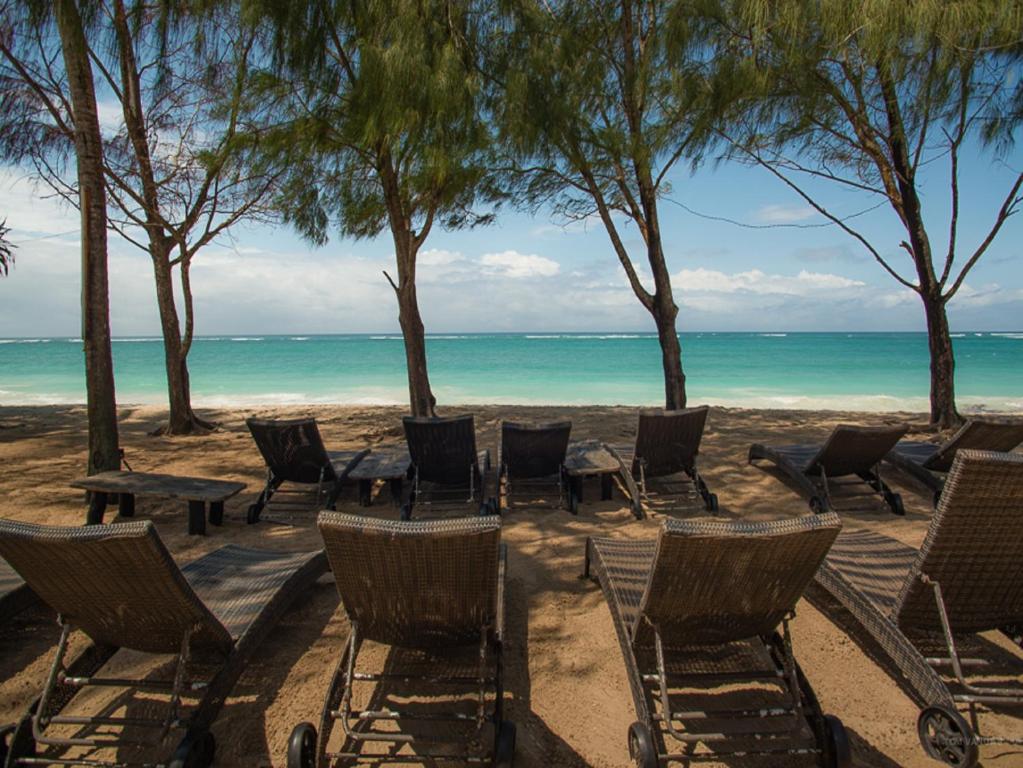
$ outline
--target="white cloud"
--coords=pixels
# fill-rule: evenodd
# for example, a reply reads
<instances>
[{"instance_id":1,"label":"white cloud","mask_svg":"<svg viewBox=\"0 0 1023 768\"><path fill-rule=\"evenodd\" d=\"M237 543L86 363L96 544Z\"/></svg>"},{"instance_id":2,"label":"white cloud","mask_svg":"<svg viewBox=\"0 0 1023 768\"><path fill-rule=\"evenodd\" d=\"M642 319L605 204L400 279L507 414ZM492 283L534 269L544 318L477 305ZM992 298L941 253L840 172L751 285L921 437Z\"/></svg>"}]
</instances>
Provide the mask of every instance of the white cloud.
<instances>
[{"instance_id":1,"label":"white cloud","mask_svg":"<svg viewBox=\"0 0 1023 768\"><path fill-rule=\"evenodd\" d=\"M766 273L757 269L729 274L719 271L700 268L682 270L672 278L673 285L683 293L705 292L730 294L743 293L800 296L815 295L824 291L862 288L866 283L834 274L810 272L804 269L794 276Z\"/></svg>"},{"instance_id":2,"label":"white cloud","mask_svg":"<svg viewBox=\"0 0 1023 768\"><path fill-rule=\"evenodd\" d=\"M512 250L499 253L491 253L485 254L480 258L480 262L489 272L506 277L517 279L536 277L551 277L559 273L560 267L558 263L550 259L534 254L522 254Z\"/></svg>"},{"instance_id":3,"label":"white cloud","mask_svg":"<svg viewBox=\"0 0 1023 768\"><path fill-rule=\"evenodd\" d=\"M807 220L817 215L817 211L809 206L781 205L771 204L760 207L753 215L757 221L765 223L793 223Z\"/></svg>"},{"instance_id":4,"label":"white cloud","mask_svg":"<svg viewBox=\"0 0 1023 768\"><path fill-rule=\"evenodd\" d=\"M17 243L22 233L35 235L42 234L59 234L80 231L80 216L77 210L55 197L39 197L48 193L49 189L33 180L19 169L5 168L0 170L0 220L6 219L13 235L10 239Z\"/></svg>"},{"instance_id":5,"label":"white cloud","mask_svg":"<svg viewBox=\"0 0 1023 768\"><path fill-rule=\"evenodd\" d=\"M419 253L417 259L418 266L443 266L466 260L461 253L440 249L426 249Z\"/></svg>"}]
</instances>

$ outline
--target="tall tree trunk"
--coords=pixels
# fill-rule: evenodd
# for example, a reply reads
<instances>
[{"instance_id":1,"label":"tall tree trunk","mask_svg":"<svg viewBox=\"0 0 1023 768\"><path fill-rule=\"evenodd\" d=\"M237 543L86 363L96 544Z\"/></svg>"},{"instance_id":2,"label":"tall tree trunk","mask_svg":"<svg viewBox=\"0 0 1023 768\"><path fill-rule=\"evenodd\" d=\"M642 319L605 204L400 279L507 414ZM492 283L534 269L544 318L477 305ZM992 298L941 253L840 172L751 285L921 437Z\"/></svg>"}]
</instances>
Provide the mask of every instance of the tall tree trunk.
<instances>
[{"instance_id":1,"label":"tall tree trunk","mask_svg":"<svg viewBox=\"0 0 1023 768\"><path fill-rule=\"evenodd\" d=\"M944 299L940 295L933 296L922 293L927 325L930 360L930 421L943 429L954 427L961 423L962 419L957 410L955 402L954 379L955 361Z\"/></svg>"},{"instance_id":2,"label":"tall tree trunk","mask_svg":"<svg viewBox=\"0 0 1023 768\"><path fill-rule=\"evenodd\" d=\"M85 356L88 426L88 475L121 468L110 333L106 225L106 206L101 135L98 120L94 85L82 20L75 0L56 0L54 6L72 104L82 227L82 336Z\"/></svg>"},{"instance_id":3,"label":"tall tree trunk","mask_svg":"<svg viewBox=\"0 0 1023 768\"><path fill-rule=\"evenodd\" d=\"M396 293L399 305L399 321L403 336L405 349L409 388L411 416L435 416L436 401L432 392L428 375L424 325L419 310L414 282L404 282Z\"/></svg>"},{"instance_id":4,"label":"tall tree trunk","mask_svg":"<svg viewBox=\"0 0 1023 768\"><path fill-rule=\"evenodd\" d=\"M686 387L686 379L682 365L681 348L676 329L677 308L670 295L664 296L657 294L652 313L657 328L659 343L661 348L665 390L665 409L670 410L685 408L687 402Z\"/></svg>"}]
</instances>

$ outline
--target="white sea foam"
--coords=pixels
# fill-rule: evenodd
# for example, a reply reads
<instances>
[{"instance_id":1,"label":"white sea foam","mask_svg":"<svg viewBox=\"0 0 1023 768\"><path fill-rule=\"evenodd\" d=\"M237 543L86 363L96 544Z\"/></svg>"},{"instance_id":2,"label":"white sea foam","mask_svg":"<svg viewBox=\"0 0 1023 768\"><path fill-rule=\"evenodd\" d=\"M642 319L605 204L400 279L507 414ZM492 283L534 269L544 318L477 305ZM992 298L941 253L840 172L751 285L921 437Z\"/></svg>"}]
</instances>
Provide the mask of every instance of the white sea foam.
<instances>
[{"instance_id":1,"label":"white sea foam","mask_svg":"<svg viewBox=\"0 0 1023 768\"><path fill-rule=\"evenodd\" d=\"M400 336L374 335L374 336L369 337L373 340L401 340L404 338Z\"/></svg>"},{"instance_id":2,"label":"white sea foam","mask_svg":"<svg viewBox=\"0 0 1023 768\"><path fill-rule=\"evenodd\" d=\"M135 338L112 338L111 342L130 342L134 343L153 342L160 342L163 340L158 337L137 337Z\"/></svg>"},{"instance_id":3,"label":"white sea foam","mask_svg":"<svg viewBox=\"0 0 1023 768\"><path fill-rule=\"evenodd\" d=\"M309 337L305 336L293 336L295 337L290 337L290 340L295 341L305 341L309 340Z\"/></svg>"},{"instance_id":4,"label":"white sea foam","mask_svg":"<svg viewBox=\"0 0 1023 768\"><path fill-rule=\"evenodd\" d=\"M783 338L788 336L788 333L761 333L757 336L770 338L777 337L781 337Z\"/></svg>"},{"instance_id":5,"label":"white sea foam","mask_svg":"<svg viewBox=\"0 0 1023 768\"><path fill-rule=\"evenodd\" d=\"M258 341L262 341L265 339L262 337L231 337L230 340L232 341L239 342Z\"/></svg>"},{"instance_id":6,"label":"white sea foam","mask_svg":"<svg viewBox=\"0 0 1023 768\"><path fill-rule=\"evenodd\" d=\"M1023 333L1017 332L1004 332L1000 333L991 333L990 336L995 337L1014 339L1023 339Z\"/></svg>"}]
</instances>

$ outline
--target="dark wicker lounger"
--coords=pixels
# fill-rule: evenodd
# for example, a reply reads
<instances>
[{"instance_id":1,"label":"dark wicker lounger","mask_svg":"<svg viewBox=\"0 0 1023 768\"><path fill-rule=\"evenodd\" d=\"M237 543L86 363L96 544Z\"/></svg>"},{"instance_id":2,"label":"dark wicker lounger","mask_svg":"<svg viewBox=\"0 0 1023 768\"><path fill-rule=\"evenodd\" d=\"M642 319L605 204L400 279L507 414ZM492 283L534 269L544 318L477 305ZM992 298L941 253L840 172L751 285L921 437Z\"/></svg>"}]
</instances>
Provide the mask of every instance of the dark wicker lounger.
<instances>
[{"instance_id":1,"label":"dark wicker lounger","mask_svg":"<svg viewBox=\"0 0 1023 768\"><path fill-rule=\"evenodd\" d=\"M333 508L349 473L369 451L326 451L315 419L271 420L248 418L246 423L267 466L266 485L255 503L248 508L247 520L250 524L258 521L262 511L284 482L316 486L314 509ZM309 511L308 501L291 500L284 506ZM280 498L275 504L282 506Z\"/></svg>"},{"instance_id":2,"label":"dark wicker lounger","mask_svg":"<svg viewBox=\"0 0 1023 768\"><path fill-rule=\"evenodd\" d=\"M21 574L36 593L58 613L62 631L52 668L42 693L11 735L6 766L61 763L48 749L46 759L35 758L37 744L53 748L84 747L94 749L139 743L139 731L153 733L152 746L157 747L171 730L184 729L184 735L169 763L170 768L200 768L212 764L215 745L209 729L256 648L293 600L327 569L324 553L286 553L226 546L178 569L149 520L69 529L0 520L0 554ZM145 691L158 691L168 698L161 717L68 716L60 714L79 690L96 684ZM120 649L178 656L172 680L129 680L97 677L102 667ZM93 643L68 662L69 637L75 628L85 633ZM190 661L217 666L215 674L206 681L190 680ZM82 726L72 738L62 738L50 733L50 726ZM199 691L196 707L184 711L179 700L184 693ZM131 732L130 740L123 734L95 730L117 725ZM107 765L103 762L87 758L84 764ZM77 758L66 764L82 764Z\"/></svg>"},{"instance_id":3,"label":"dark wicker lounger","mask_svg":"<svg viewBox=\"0 0 1023 768\"><path fill-rule=\"evenodd\" d=\"M497 501L487 495L488 479L491 469L489 450L477 451L473 415L444 418L404 417L403 422L409 454L412 461L412 488L408 503L402 508L401 519L409 519L416 505L433 505L433 509L449 511L453 508L463 514L467 504L475 514L497 514Z\"/></svg>"},{"instance_id":4,"label":"dark wicker lounger","mask_svg":"<svg viewBox=\"0 0 1023 768\"><path fill-rule=\"evenodd\" d=\"M944 486L946 473L950 470L957 451L961 449L972 449L1003 452L1011 451L1023 441L1023 422L1004 422L970 419L951 438L940 445L922 441L900 441L885 457L888 462L920 481L933 492L936 505Z\"/></svg>"},{"instance_id":5,"label":"dark wicker lounger","mask_svg":"<svg viewBox=\"0 0 1023 768\"><path fill-rule=\"evenodd\" d=\"M977 633L1023 623L1023 455L960 450L920 551L880 534L864 531L842 533L816 576L816 582L843 606L883 649L894 677L902 679L923 708L917 723L921 742L930 756L964 768L976 763L979 743L1023 744L1023 740L979 737L977 704L1023 705L1023 686L995 687L968 679L964 668L977 669L978 661L961 658L957 647L984 647ZM968 706L973 726L960 715L956 704ZM825 601L818 601L823 611L832 607Z\"/></svg>"},{"instance_id":6,"label":"dark wicker lounger","mask_svg":"<svg viewBox=\"0 0 1023 768\"><path fill-rule=\"evenodd\" d=\"M796 604L841 527L837 514L830 513L768 523L719 522L666 519L656 540L589 539L586 552L586 575L598 579L608 604L623 653L638 720L629 728L629 750L637 768L653 768L667 761L719 760L728 756L816 754L823 766L847 766L849 753L844 729L838 719L823 715L813 691L794 660L788 627Z\"/></svg>"},{"instance_id":7,"label":"dark wicker lounger","mask_svg":"<svg viewBox=\"0 0 1023 768\"><path fill-rule=\"evenodd\" d=\"M8 620L15 615L30 606L37 600L36 596L16 571L0 557L0 626L6 626Z\"/></svg>"},{"instance_id":8,"label":"dark wicker lounger","mask_svg":"<svg viewBox=\"0 0 1023 768\"><path fill-rule=\"evenodd\" d=\"M637 482L642 501L649 501L653 495L646 480L681 475L685 477L683 484L662 482L663 490L656 495L670 502L699 496L708 511L718 510L718 497L710 491L697 469L697 457L709 410L708 405L691 408L669 411L657 409L640 410L636 439L633 445L615 445L611 447L621 458Z\"/></svg>"},{"instance_id":9,"label":"dark wicker lounger","mask_svg":"<svg viewBox=\"0 0 1023 768\"><path fill-rule=\"evenodd\" d=\"M496 498L500 506L502 483L508 509L512 506L514 495L524 496L531 501L538 496L546 497L556 494L557 506L568 507L567 496L568 487L564 464L572 426L570 421L528 425L507 421L501 421L501 444L498 457L498 485Z\"/></svg>"},{"instance_id":10,"label":"dark wicker lounger","mask_svg":"<svg viewBox=\"0 0 1023 768\"><path fill-rule=\"evenodd\" d=\"M879 468L881 462L908 429L906 425L867 427L838 424L823 445L799 445L769 446L761 444L751 444L748 456L749 463L761 459L772 461L798 485L808 497L811 510L821 512L833 509L828 481L836 478L856 475L882 497L894 514L904 514L901 496L893 492L881 478Z\"/></svg>"},{"instance_id":11,"label":"dark wicker lounger","mask_svg":"<svg viewBox=\"0 0 1023 768\"><path fill-rule=\"evenodd\" d=\"M289 742L287 768L323 768L336 762L414 762L432 765L434 760L492 764L499 768L511 766L515 744L515 726L503 719L503 679L502 652L506 550L500 542L500 518L493 516L426 521L385 521L324 511L319 515L319 525L342 604L352 626L324 702L319 731L309 722L295 727ZM357 656L365 640L391 645L389 658L381 675L357 671ZM366 710L353 707L353 689L360 684L374 688ZM345 736L340 752L327 754L332 731L339 722ZM450 674L444 660L460 650L471 658ZM493 748L485 747L484 728L493 729ZM417 662L412 670L404 663L412 659ZM397 695L397 706L388 696ZM423 725L434 729L423 734ZM437 711L446 704L451 711Z\"/></svg>"}]
</instances>

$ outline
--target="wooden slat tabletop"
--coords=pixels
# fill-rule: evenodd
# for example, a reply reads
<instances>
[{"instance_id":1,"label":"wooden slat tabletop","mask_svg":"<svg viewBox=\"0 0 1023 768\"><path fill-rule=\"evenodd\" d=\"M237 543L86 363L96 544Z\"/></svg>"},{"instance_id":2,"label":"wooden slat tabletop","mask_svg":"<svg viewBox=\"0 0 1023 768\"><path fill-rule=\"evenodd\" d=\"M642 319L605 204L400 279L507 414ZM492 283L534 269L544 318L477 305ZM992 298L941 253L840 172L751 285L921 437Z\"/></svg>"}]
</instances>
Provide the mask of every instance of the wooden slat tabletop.
<instances>
[{"instance_id":1,"label":"wooden slat tabletop","mask_svg":"<svg viewBox=\"0 0 1023 768\"><path fill-rule=\"evenodd\" d=\"M84 490L111 493L126 493L145 496L156 496L194 501L213 502L221 502L245 489L245 483L151 473L120 471L109 471L73 480L70 485Z\"/></svg>"}]
</instances>

